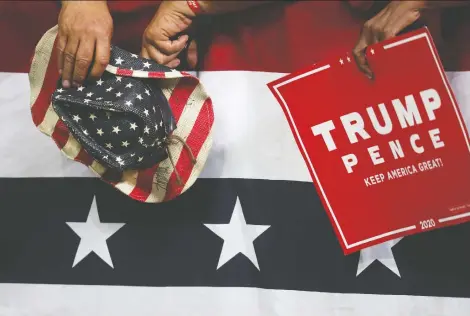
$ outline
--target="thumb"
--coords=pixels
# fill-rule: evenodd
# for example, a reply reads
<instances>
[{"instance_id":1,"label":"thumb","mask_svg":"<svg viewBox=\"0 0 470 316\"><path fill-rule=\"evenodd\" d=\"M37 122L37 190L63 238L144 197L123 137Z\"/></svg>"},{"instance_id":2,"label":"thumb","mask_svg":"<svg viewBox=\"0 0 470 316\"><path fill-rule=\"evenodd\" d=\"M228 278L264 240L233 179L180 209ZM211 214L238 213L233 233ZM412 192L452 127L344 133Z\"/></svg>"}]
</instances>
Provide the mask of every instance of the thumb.
<instances>
[{"instance_id":1,"label":"thumb","mask_svg":"<svg viewBox=\"0 0 470 316\"><path fill-rule=\"evenodd\" d=\"M373 79L373 73L368 63L365 53L367 46L367 42L364 35L362 34L358 42L354 48L353 51L353 56L355 60L357 66L360 71L366 75L369 79Z\"/></svg>"}]
</instances>

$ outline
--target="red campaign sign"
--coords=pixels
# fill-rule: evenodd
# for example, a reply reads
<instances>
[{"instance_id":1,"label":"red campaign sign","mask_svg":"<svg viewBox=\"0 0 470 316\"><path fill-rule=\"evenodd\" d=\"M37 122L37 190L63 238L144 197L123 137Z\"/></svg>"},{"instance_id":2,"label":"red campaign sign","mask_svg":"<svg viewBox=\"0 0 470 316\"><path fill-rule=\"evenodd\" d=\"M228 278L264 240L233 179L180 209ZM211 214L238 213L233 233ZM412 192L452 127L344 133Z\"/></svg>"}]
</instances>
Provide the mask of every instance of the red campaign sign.
<instances>
[{"instance_id":1,"label":"red campaign sign","mask_svg":"<svg viewBox=\"0 0 470 316\"><path fill-rule=\"evenodd\" d=\"M347 54L326 60L306 70L289 75L268 84L284 111L298 146L308 167L315 185L345 253L348 254L395 238L457 224L470 220L470 143L468 134L430 34L426 27L371 46L367 50L366 56L375 76L375 80L370 80L357 69L352 56Z\"/></svg>"}]
</instances>

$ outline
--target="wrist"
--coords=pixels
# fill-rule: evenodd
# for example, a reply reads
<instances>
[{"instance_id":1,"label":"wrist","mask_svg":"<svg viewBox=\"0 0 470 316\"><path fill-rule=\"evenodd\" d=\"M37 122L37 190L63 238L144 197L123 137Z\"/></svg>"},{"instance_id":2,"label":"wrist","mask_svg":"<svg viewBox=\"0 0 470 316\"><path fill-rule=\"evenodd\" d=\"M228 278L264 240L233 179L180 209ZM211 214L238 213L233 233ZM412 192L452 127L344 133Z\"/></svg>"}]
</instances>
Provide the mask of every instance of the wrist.
<instances>
[{"instance_id":1,"label":"wrist","mask_svg":"<svg viewBox=\"0 0 470 316\"><path fill-rule=\"evenodd\" d=\"M430 7L430 3L433 1L421 0L401 0L404 4L413 9L418 10L428 9Z\"/></svg>"},{"instance_id":2,"label":"wrist","mask_svg":"<svg viewBox=\"0 0 470 316\"><path fill-rule=\"evenodd\" d=\"M204 11L202 5L203 4L202 1L194 0L186 0L187 5L196 16L204 13Z\"/></svg>"},{"instance_id":3,"label":"wrist","mask_svg":"<svg viewBox=\"0 0 470 316\"><path fill-rule=\"evenodd\" d=\"M91 6L106 7L107 9L107 1L105 0L86 1L72 0L61 0L62 7L73 6L84 6L82 5Z\"/></svg>"},{"instance_id":4,"label":"wrist","mask_svg":"<svg viewBox=\"0 0 470 316\"><path fill-rule=\"evenodd\" d=\"M186 18L193 19L196 15L196 14L189 5L187 1L164 0L160 6L162 9L171 11L185 17Z\"/></svg>"}]
</instances>

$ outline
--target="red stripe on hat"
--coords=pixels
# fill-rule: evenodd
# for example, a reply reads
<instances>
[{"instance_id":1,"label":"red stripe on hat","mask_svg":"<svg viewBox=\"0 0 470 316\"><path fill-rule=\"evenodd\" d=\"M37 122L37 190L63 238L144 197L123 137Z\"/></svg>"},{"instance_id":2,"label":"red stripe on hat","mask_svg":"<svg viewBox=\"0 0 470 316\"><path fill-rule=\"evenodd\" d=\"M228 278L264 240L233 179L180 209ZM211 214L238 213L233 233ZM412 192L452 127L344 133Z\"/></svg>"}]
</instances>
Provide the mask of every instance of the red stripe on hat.
<instances>
[{"instance_id":1,"label":"red stripe on hat","mask_svg":"<svg viewBox=\"0 0 470 316\"><path fill-rule=\"evenodd\" d=\"M87 166L89 166L93 163L94 159L89 155L83 147L82 147L77 155L74 160L82 163Z\"/></svg>"},{"instance_id":2,"label":"red stripe on hat","mask_svg":"<svg viewBox=\"0 0 470 316\"><path fill-rule=\"evenodd\" d=\"M199 83L198 81L190 79L181 78L176 87L175 87L171 96L169 99L169 102L171 109L176 121L178 121L187 103L189 98Z\"/></svg>"},{"instance_id":3,"label":"red stripe on hat","mask_svg":"<svg viewBox=\"0 0 470 316\"><path fill-rule=\"evenodd\" d=\"M148 73L148 78L166 78L166 76L164 72L161 72L151 71L149 72Z\"/></svg>"},{"instance_id":4,"label":"red stripe on hat","mask_svg":"<svg viewBox=\"0 0 470 316\"><path fill-rule=\"evenodd\" d=\"M177 123L185 106L186 105L191 94L194 90L197 84L195 85L193 79L192 81L186 80L186 83L180 81L174 89L169 99L169 101L176 123ZM139 172L136 185L132 192L128 195L140 201L145 201L151 193L152 189L153 179L158 166L158 165Z\"/></svg>"},{"instance_id":5,"label":"red stripe on hat","mask_svg":"<svg viewBox=\"0 0 470 316\"><path fill-rule=\"evenodd\" d=\"M66 126L63 122L64 121L58 120L54 128L54 130L51 136L59 148L60 150L64 147L68 140L69 136L69 132Z\"/></svg>"},{"instance_id":6,"label":"red stripe on hat","mask_svg":"<svg viewBox=\"0 0 470 316\"><path fill-rule=\"evenodd\" d=\"M51 136L56 143L59 148L61 149L64 147L68 140L70 134L68 129L66 125L62 122L64 121L59 120L56 124L53 132ZM77 155L74 160L82 163L87 166L90 166L93 162L93 158L87 153L83 147L82 147Z\"/></svg>"},{"instance_id":7,"label":"red stripe on hat","mask_svg":"<svg viewBox=\"0 0 470 316\"><path fill-rule=\"evenodd\" d=\"M212 103L209 97L204 103L199 113L193 128L190 134L186 140L186 142L191 149L194 156L197 157L203 145L206 140L214 121L214 118L212 108ZM175 171L172 173L167 186L167 191L164 200L167 201L174 198L180 194L185 184L188 180L193 169L193 167L190 156L186 149L183 147L181 154L176 165L176 168L183 183L182 187L177 184ZM200 127L208 129L201 129Z\"/></svg>"},{"instance_id":8,"label":"red stripe on hat","mask_svg":"<svg viewBox=\"0 0 470 316\"><path fill-rule=\"evenodd\" d=\"M36 100L31 109L32 117L33 121L36 126L40 125L43 121L51 101L51 94L55 91L59 75L56 62L57 62L57 51L54 47L48 64L43 83L41 87L40 92ZM55 48L55 41L54 46Z\"/></svg>"},{"instance_id":9,"label":"red stripe on hat","mask_svg":"<svg viewBox=\"0 0 470 316\"><path fill-rule=\"evenodd\" d=\"M129 195L132 198L142 202L146 201L152 190L152 186L155 173L158 167L158 163L157 165L147 169L139 171L137 178L137 181L135 187Z\"/></svg>"},{"instance_id":10,"label":"red stripe on hat","mask_svg":"<svg viewBox=\"0 0 470 316\"><path fill-rule=\"evenodd\" d=\"M132 76L133 74L133 70L125 69L118 68L116 74L117 75L128 76Z\"/></svg>"}]
</instances>

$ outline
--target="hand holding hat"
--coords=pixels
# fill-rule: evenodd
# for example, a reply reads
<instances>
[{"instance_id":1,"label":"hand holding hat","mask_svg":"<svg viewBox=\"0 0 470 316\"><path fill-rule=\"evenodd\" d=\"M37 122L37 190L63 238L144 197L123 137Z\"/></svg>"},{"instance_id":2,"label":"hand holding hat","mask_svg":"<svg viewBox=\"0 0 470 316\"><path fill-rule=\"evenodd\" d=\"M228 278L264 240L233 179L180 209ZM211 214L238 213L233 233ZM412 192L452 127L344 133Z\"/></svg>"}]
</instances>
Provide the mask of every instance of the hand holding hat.
<instances>
[{"instance_id":1,"label":"hand holding hat","mask_svg":"<svg viewBox=\"0 0 470 316\"><path fill-rule=\"evenodd\" d=\"M86 165L104 181L135 200L150 203L157 203L174 199L192 186L205 165L212 143L212 129L214 118L211 100L198 79L187 73L177 71L116 47L112 47L110 61L99 81L87 80L81 87L64 88L55 66L58 58L54 45L57 40L57 26L47 32L41 39L36 48L29 75L31 90L30 104L33 121L39 130L52 138L62 153L68 158Z\"/></svg>"}]
</instances>

